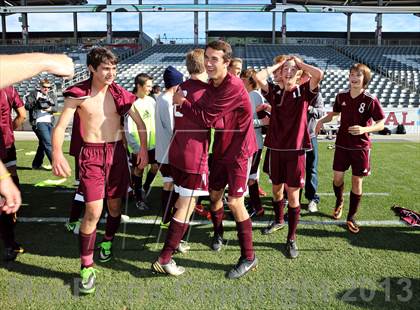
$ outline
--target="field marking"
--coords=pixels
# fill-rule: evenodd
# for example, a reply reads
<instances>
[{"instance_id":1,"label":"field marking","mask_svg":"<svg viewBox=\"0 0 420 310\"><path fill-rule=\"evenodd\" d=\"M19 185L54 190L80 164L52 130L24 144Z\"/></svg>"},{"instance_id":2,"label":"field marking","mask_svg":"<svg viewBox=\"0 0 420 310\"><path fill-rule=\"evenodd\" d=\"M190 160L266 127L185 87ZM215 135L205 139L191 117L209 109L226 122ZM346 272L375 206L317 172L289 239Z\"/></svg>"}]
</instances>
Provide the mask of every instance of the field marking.
<instances>
[{"instance_id":1,"label":"field marking","mask_svg":"<svg viewBox=\"0 0 420 310\"><path fill-rule=\"evenodd\" d=\"M417 150L417 147L413 146L414 145L404 144L404 146L409 148Z\"/></svg>"},{"instance_id":2,"label":"field marking","mask_svg":"<svg viewBox=\"0 0 420 310\"><path fill-rule=\"evenodd\" d=\"M61 217L19 217L17 222L32 223L66 223L69 218ZM379 221L373 220L367 220L365 221L358 221L356 222L362 226L402 226L406 224L398 220L383 220ZM320 221L315 220L313 221L300 221L299 224L306 225L345 225L347 221L332 221L334 220ZM151 224L160 225L160 218L156 221L152 219L144 219L137 217L132 217L127 221L121 223L134 224ZM191 226L208 225L213 224L209 221L203 220L195 220L190 223ZM255 221L252 223L253 227L264 227L268 225L271 221ZM236 227L236 222L234 221L224 220L223 223L225 227ZM100 222L105 223L107 219L101 219Z\"/></svg>"},{"instance_id":3,"label":"field marking","mask_svg":"<svg viewBox=\"0 0 420 310\"><path fill-rule=\"evenodd\" d=\"M388 192L367 192L362 194L364 195L362 196L390 196L390 193ZM329 193L316 193L320 196L335 196L335 193L331 193L333 192ZM345 196L349 196L350 194L346 192L346 193L342 194Z\"/></svg>"}]
</instances>

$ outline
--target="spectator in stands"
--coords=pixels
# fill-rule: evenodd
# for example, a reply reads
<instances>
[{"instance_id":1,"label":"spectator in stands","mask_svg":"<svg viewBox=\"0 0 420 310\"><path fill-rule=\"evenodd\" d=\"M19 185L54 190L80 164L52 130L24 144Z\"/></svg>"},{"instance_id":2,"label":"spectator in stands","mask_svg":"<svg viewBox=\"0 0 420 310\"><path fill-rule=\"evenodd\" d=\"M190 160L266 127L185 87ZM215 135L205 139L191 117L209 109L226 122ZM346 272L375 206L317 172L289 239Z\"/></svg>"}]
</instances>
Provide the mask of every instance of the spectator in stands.
<instances>
[{"instance_id":1,"label":"spectator in stands","mask_svg":"<svg viewBox=\"0 0 420 310\"><path fill-rule=\"evenodd\" d=\"M242 59L240 58L232 58L229 64L228 68L228 72L229 72L234 75L238 77L239 77L242 70Z\"/></svg>"},{"instance_id":2,"label":"spectator in stands","mask_svg":"<svg viewBox=\"0 0 420 310\"><path fill-rule=\"evenodd\" d=\"M53 114L56 110L57 98L54 90L53 90L52 85L48 79L45 79L40 82L40 87L27 94L25 98L26 100L25 107L29 112L30 122L35 133L39 141L39 144L34 158L32 164L32 169L41 169L42 167L49 170L52 169L50 165L43 166L44 153L47 157L51 164L51 135L54 119Z\"/></svg>"},{"instance_id":3,"label":"spectator in stands","mask_svg":"<svg viewBox=\"0 0 420 310\"><path fill-rule=\"evenodd\" d=\"M153 85L150 95L151 96L155 99L155 102L157 98L161 93L161 89L160 85L156 84L154 85Z\"/></svg>"}]
</instances>

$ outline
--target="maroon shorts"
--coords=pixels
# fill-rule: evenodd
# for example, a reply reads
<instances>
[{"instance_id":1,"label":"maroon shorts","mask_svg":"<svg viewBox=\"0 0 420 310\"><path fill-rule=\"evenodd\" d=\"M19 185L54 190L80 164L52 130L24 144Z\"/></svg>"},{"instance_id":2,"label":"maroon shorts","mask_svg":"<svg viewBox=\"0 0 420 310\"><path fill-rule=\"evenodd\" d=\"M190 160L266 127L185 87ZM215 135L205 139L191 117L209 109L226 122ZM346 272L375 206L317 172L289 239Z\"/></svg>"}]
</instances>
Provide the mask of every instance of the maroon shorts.
<instances>
[{"instance_id":1,"label":"maroon shorts","mask_svg":"<svg viewBox=\"0 0 420 310\"><path fill-rule=\"evenodd\" d=\"M1 159L5 166L8 167L16 166L17 162L16 149L14 144L13 143L10 147L5 149L5 150L6 151L1 154L3 155Z\"/></svg>"},{"instance_id":2,"label":"maroon shorts","mask_svg":"<svg viewBox=\"0 0 420 310\"><path fill-rule=\"evenodd\" d=\"M223 189L228 185L229 189L228 195L232 197L242 197L246 191L247 187L247 183L252 161L252 158L245 159L239 160L233 163L223 163L214 158L211 168L209 178L209 186L211 190L219 191Z\"/></svg>"},{"instance_id":3,"label":"maroon shorts","mask_svg":"<svg viewBox=\"0 0 420 310\"><path fill-rule=\"evenodd\" d=\"M165 183L173 182L172 171L171 166L168 164L160 164L159 169L160 172L162 176L164 184Z\"/></svg>"},{"instance_id":4,"label":"maroon shorts","mask_svg":"<svg viewBox=\"0 0 420 310\"><path fill-rule=\"evenodd\" d=\"M171 165L171 174L173 178L175 187L175 191L178 192L181 197L187 197L208 196L208 174L205 173L201 174L195 174L186 172L179 169Z\"/></svg>"},{"instance_id":5,"label":"maroon shorts","mask_svg":"<svg viewBox=\"0 0 420 310\"><path fill-rule=\"evenodd\" d=\"M268 165L269 175L270 179L274 185L278 185L284 183L291 187L303 188L305 183L305 165L306 161L305 156L305 151L301 150L297 151L282 151L270 150L267 160L268 160Z\"/></svg>"},{"instance_id":6,"label":"maroon shorts","mask_svg":"<svg viewBox=\"0 0 420 310\"><path fill-rule=\"evenodd\" d=\"M262 151L262 149L259 149L254 155L252 159L252 165L251 167L249 179L255 180L258 179L258 170L260 162Z\"/></svg>"},{"instance_id":7,"label":"maroon shorts","mask_svg":"<svg viewBox=\"0 0 420 310\"><path fill-rule=\"evenodd\" d=\"M81 151L79 160L80 178L80 189L84 194L85 202L89 202L104 199L104 198L111 199L126 197L130 179L126 154L122 141L106 143L84 143Z\"/></svg>"},{"instance_id":8,"label":"maroon shorts","mask_svg":"<svg viewBox=\"0 0 420 310\"><path fill-rule=\"evenodd\" d=\"M336 146L334 156L333 166L333 170L343 172L347 170L351 165L352 171L352 175L361 177L370 175L370 149L350 150L345 149Z\"/></svg>"}]
</instances>

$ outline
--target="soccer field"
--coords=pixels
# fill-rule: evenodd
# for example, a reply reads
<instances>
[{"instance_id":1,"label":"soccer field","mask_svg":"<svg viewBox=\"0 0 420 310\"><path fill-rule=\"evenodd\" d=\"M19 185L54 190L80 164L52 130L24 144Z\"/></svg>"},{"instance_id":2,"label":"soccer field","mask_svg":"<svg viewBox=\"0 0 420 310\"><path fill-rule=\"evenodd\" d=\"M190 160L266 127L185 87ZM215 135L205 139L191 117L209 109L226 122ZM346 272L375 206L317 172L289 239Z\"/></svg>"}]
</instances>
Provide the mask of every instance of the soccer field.
<instances>
[{"instance_id":1,"label":"soccer field","mask_svg":"<svg viewBox=\"0 0 420 310\"><path fill-rule=\"evenodd\" d=\"M334 151L328 148L328 143L319 143L319 191L321 195L320 212L310 215L303 205L297 239L300 255L295 261L285 257L285 245L287 228L265 237L259 230L272 216L270 197L263 198L266 210L265 217L258 218L253 230L254 244L259 263L257 270L238 280L228 280L223 276L236 262L240 253L234 226L226 227L224 238L228 241L221 252L215 253L208 248L212 229L208 222L192 226L189 239L191 249L188 253L175 255L176 262L187 269L186 273L178 278L151 274L150 266L160 251L165 235L163 230L158 244L159 225L132 223L121 226L114 245L114 260L104 264L96 263L98 268L96 293L90 296L78 296L76 290L80 266L77 237L65 231L62 221L69 215L73 178L68 179L58 187L34 186L45 179L57 179L48 171L31 171L32 155L24 155L36 149L36 142L17 141L18 169L24 203L18 216L27 222L18 223L16 234L18 242L22 243L27 252L10 263L0 262L0 309L289 309L420 309L420 230L399 223L390 208L395 204L420 212L420 143L400 142L377 142L372 145L372 175L364 180L364 196L356 219L362 223L359 235L352 235L341 225L332 222L331 214L335 199L332 193L332 160ZM154 220L160 208L160 181L158 177L154 182L152 194L149 199L152 210L145 213L139 212L131 201L128 206L128 215L133 219ZM270 185L265 175L261 174L261 184L266 192L270 193ZM350 175L346 175L345 193L350 191ZM98 241L103 236L104 224L98 226ZM35 218L50 218L49 222L33 222ZM344 218L348 210L348 195L346 199ZM121 248L125 236L125 251Z\"/></svg>"}]
</instances>

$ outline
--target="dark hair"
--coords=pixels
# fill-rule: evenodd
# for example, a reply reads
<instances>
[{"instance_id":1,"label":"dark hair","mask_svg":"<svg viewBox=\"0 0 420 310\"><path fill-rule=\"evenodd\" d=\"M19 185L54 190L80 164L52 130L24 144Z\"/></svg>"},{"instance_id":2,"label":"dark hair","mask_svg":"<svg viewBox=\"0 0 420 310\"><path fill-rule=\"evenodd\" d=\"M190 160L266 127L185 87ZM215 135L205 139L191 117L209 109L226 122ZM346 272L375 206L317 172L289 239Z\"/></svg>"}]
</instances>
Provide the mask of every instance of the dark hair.
<instances>
[{"instance_id":1,"label":"dark hair","mask_svg":"<svg viewBox=\"0 0 420 310\"><path fill-rule=\"evenodd\" d=\"M204 50L202 49L197 48L187 53L186 58L186 64L189 74L199 74L204 72L205 71L204 58Z\"/></svg>"},{"instance_id":2,"label":"dark hair","mask_svg":"<svg viewBox=\"0 0 420 310\"><path fill-rule=\"evenodd\" d=\"M157 94L155 93L161 92L161 86L157 84L156 84L154 85L153 85L152 89L152 93Z\"/></svg>"},{"instance_id":3,"label":"dark hair","mask_svg":"<svg viewBox=\"0 0 420 310\"><path fill-rule=\"evenodd\" d=\"M102 47L95 47L97 48L92 48L87 55L87 66L91 65L95 71L101 63L110 63L114 65L118 64L118 57L110 50L106 48Z\"/></svg>"},{"instance_id":4,"label":"dark hair","mask_svg":"<svg viewBox=\"0 0 420 310\"><path fill-rule=\"evenodd\" d=\"M134 94L137 93L137 85L144 86L148 80L153 80L153 78L149 75L146 73L141 73L137 75L134 80L134 85L133 92Z\"/></svg>"},{"instance_id":5,"label":"dark hair","mask_svg":"<svg viewBox=\"0 0 420 310\"><path fill-rule=\"evenodd\" d=\"M229 43L226 42L221 40L216 40L218 41L213 41L209 43L206 45L206 49L209 48L211 48L215 50L223 51L224 53L223 58L225 62L230 62L230 61L232 57L232 49Z\"/></svg>"},{"instance_id":6,"label":"dark hair","mask_svg":"<svg viewBox=\"0 0 420 310\"><path fill-rule=\"evenodd\" d=\"M240 78L243 79L247 79L251 86L252 86L253 90L257 89L257 84L254 78L253 77L256 73L257 72L253 69L246 69L248 70L243 70L240 75Z\"/></svg>"}]
</instances>

